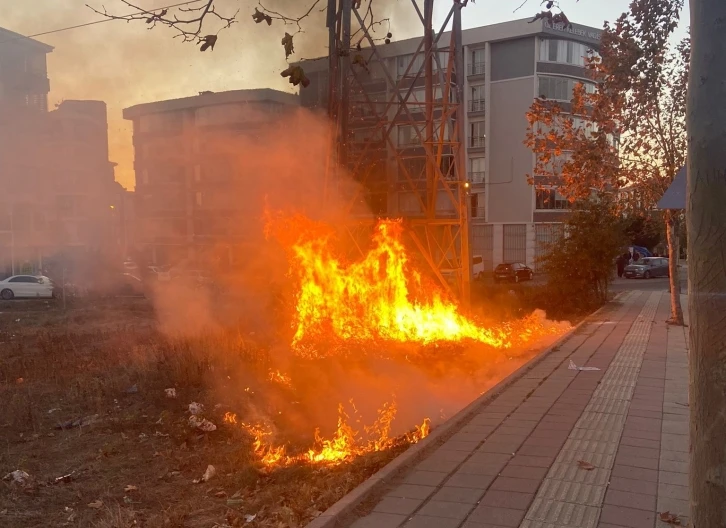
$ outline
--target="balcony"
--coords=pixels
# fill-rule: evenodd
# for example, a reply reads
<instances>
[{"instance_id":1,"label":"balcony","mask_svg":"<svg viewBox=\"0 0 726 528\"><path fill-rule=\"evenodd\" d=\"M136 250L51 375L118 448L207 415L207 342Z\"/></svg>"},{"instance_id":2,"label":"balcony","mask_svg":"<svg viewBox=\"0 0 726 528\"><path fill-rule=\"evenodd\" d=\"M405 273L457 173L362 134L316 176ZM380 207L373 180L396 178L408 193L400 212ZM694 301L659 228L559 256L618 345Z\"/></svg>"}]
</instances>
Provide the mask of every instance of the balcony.
<instances>
[{"instance_id":1,"label":"balcony","mask_svg":"<svg viewBox=\"0 0 726 528\"><path fill-rule=\"evenodd\" d=\"M469 141L469 145L467 145L471 148L485 148L486 144L486 136L482 135L483 136L470 136Z\"/></svg>"},{"instance_id":2,"label":"balcony","mask_svg":"<svg viewBox=\"0 0 726 528\"><path fill-rule=\"evenodd\" d=\"M471 218L474 219L478 219L480 220L485 219L485 207L482 205L474 207L471 208Z\"/></svg>"},{"instance_id":3,"label":"balcony","mask_svg":"<svg viewBox=\"0 0 726 528\"><path fill-rule=\"evenodd\" d=\"M468 65L468 75L472 76L481 75L485 74L485 62L473 62Z\"/></svg>"},{"instance_id":4,"label":"balcony","mask_svg":"<svg viewBox=\"0 0 726 528\"><path fill-rule=\"evenodd\" d=\"M484 112L485 110L485 99L475 99L469 101L469 111L472 112Z\"/></svg>"},{"instance_id":5,"label":"balcony","mask_svg":"<svg viewBox=\"0 0 726 528\"><path fill-rule=\"evenodd\" d=\"M476 184L486 183L485 182L485 172L483 171L473 171L469 172L469 174L470 179L471 183Z\"/></svg>"}]
</instances>

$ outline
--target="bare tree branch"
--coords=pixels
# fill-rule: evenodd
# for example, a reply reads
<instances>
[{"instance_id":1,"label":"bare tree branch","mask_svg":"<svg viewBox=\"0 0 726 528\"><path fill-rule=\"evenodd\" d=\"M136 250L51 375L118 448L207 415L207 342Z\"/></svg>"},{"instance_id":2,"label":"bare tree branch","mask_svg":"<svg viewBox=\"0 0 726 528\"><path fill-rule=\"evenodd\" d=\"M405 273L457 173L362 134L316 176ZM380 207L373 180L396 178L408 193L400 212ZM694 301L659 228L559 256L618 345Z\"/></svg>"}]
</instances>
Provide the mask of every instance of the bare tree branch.
<instances>
[{"instance_id":1,"label":"bare tree branch","mask_svg":"<svg viewBox=\"0 0 726 528\"><path fill-rule=\"evenodd\" d=\"M93 12L111 20L136 21L143 21L152 29L158 26L165 26L175 31L174 38L179 38L184 42L193 42L200 45L200 50L214 49L220 32L238 22L239 9L233 13L223 13L216 10L222 0L191 0L155 10L145 9L135 4L130 0L118 0L122 5L135 10L127 15L110 12L104 7L98 8L86 4ZM293 26L297 29L292 34L285 32L281 39L286 61L295 53L294 40L295 35L304 32L303 21L314 15L322 0L306 0L307 8L298 16L293 16L272 9L259 0L251 16L256 24L265 23L270 26L276 21L285 26ZM387 24L388 30L385 36L375 40L389 42L392 37L389 19L376 20L373 12L373 0L367 0L363 26L356 29L352 34L353 39L364 30L368 33L375 31L374 27ZM289 66L280 74L296 86L300 84L307 86L309 82L301 66ZM338 48L340 54L349 54L362 51L362 38L353 49L346 50ZM356 54L354 62L367 70L367 61L361 54ZM213 29L207 29L209 20L215 20L219 23ZM361 9L362 0L355 0L354 9ZM469 0L455 0L466 4ZM327 5L317 11L326 11ZM311 60L302 58L297 61Z\"/></svg>"},{"instance_id":2,"label":"bare tree branch","mask_svg":"<svg viewBox=\"0 0 726 528\"><path fill-rule=\"evenodd\" d=\"M124 5L134 10L133 13L122 15L112 14L104 7L98 9L88 4L85 5L94 12L109 19L128 21L144 21L152 29L159 25L166 26L173 29L177 32L174 38L180 38L185 42L194 42L202 45L208 41L202 33L207 16L218 19L221 23L221 27L211 35L218 35L221 30L231 27L236 21L238 11L229 16L223 15L216 11L215 0L199 0L204 4L198 7L190 7L178 6L177 11L188 14L184 17L179 17L168 8L156 11L144 9L128 0L118 0Z\"/></svg>"},{"instance_id":3,"label":"bare tree branch","mask_svg":"<svg viewBox=\"0 0 726 528\"><path fill-rule=\"evenodd\" d=\"M297 29L296 34L303 31L301 24L302 21L310 16L312 12L320 2L320 0L315 0L305 12L300 17L290 17L278 12L272 10L263 5L261 0L258 0L258 4L264 13L265 13L273 20L279 20L286 25L296 25ZM325 9L324 7L321 11Z\"/></svg>"}]
</instances>

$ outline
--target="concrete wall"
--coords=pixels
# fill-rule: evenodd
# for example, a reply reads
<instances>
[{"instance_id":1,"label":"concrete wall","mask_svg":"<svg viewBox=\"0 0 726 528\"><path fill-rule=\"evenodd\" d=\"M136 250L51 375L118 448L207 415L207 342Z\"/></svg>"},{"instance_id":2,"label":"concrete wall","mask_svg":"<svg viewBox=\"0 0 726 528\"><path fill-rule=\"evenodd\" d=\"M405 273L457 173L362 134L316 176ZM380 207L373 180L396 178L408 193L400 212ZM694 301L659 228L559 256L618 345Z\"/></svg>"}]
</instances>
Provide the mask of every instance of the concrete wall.
<instances>
[{"instance_id":1,"label":"concrete wall","mask_svg":"<svg viewBox=\"0 0 726 528\"><path fill-rule=\"evenodd\" d=\"M492 82L530 76L534 75L535 37L510 40L492 43L490 47L490 58L491 62L490 71L490 78Z\"/></svg>"},{"instance_id":2,"label":"concrete wall","mask_svg":"<svg viewBox=\"0 0 726 528\"><path fill-rule=\"evenodd\" d=\"M490 120L490 131L487 150L489 158L488 177L488 206L487 221L493 223L524 223L532 221L532 210L533 190L527 181L526 174L532 171L532 153L523 143L527 128L526 113L532 104L534 88L534 76L512 80L490 83L490 100L488 104Z\"/></svg>"}]
</instances>

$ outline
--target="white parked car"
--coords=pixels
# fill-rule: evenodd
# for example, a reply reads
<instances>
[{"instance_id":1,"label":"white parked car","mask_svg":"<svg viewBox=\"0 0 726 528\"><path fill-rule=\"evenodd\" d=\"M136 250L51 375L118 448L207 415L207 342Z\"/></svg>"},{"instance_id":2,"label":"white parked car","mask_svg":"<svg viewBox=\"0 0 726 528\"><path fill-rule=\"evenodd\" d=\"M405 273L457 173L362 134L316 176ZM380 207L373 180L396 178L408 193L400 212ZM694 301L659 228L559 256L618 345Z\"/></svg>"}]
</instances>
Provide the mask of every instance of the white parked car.
<instances>
[{"instance_id":1,"label":"white parked car","mask_svg":"<svg viewBox=\"0 0 726 528\"><path fill-rule=\"evenodd\" d=\"M52 282L48 277L42 276L20 275L14 275L0 282L0 297L4 300L10 300L14 298L49 298L53 297L53 286Z\"/></svg>"},{"instance_id":2,"label":"white parked car","mask_svg":"<svg viewBox=\"0 0 726 528\"><path fill-rule=\"evenodd\" d=\"M485 266L482 255L473 255L472 258L472 268L471 266L472 277L476 280L482 280L485 276ZM453 284L456 274L455 270L449 269L442 269L441 272L444 277L449 283Z\"/></svg>"},{"instance_id":3,"label":"white parked car","mask_svg":"<svg viewBox=\"0 0 726 528\"><path fill-rule=\"evenodd\" d=\"M475 279L480 280L485 277L485 270L483 258L481 255L473 255L472 260L472 274Z\"/></svg>"}]
</instances>

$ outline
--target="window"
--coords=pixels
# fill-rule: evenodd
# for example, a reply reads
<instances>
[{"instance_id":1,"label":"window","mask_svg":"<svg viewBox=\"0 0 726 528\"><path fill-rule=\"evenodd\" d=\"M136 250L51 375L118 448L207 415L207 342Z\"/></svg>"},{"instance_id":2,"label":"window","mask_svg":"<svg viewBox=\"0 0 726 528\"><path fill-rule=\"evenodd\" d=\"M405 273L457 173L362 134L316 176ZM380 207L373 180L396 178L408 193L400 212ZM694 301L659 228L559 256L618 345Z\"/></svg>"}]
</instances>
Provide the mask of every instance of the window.
<instances>
[{"instance_id":1,"label":"window","mask_svg":"<svg viewBox=\"0 0 726 528\"><path fill-rule=\"evenodd\" d=\"M485 86L483 85L471 86L470 111L476 112L485 110Z\"/></svg>"},{"instance_id":2,"label":"window","mask_svg":"<svg viewBox=\"0 0 726 528\"><path fill-rule=\"evenodd\" d=\"M398 146L404 147L405 146L413 146L422 144L420 140L415 128L411 125L399 125L398 128ZM421 134L421 138L423 138L423 131Z\"/></svg>"},{"instance_id":3,"label":"window","mask_svg":"<svg viewBox=\"0 0 726 528\"><path fill-rule=\"evenodd\" d=\"M476 49L472 51L471 57L470 72L471 75L481 75L485 73L485 49Z\"/></svg>"},{"instance_id":4,"label":"window","mask_svg":"<svg viewBox=\"0 0 726 528\"><path fill-rule=\"evenodd\" d=\"M385 111L387 102L384 94L368 94L367 98L364 96L357 97L351 100L351 108L354 116L361 117L377 116Z\"/></svg>"},{"instance_id":5,"label":"window","mask_svg":"<svg viewBox=\"0 0 726 528\"><path fill-rule=\"evenodd\" d=\"M414 77L422 71L424 66L424 61L425 53L423 50L417 54L414 62L409 70L409 65L415 55L410 54L397 57L397 75L399 79L408 71L407 77ZM449 57L448 51L439 51L438 54L438 65L436 59L432 57L433 65L433 70L437 71L439 63L443 71L446 71L448 63Z\"/></svg>"},{"instance_id":6,"label":"window","mask_svg":"<svg viewBox=\"0 0 726 528\"><path fill-rule=\"evenodd\" d=\"M474 256L472 260L473 265L480 264L484 261L483 260L481 256Z\"/></svg>"},{"instance_id":7,"label":"window","mask_svg":"<svg viewBox=\"0 0 726 528\"><path fill-rule=\"evenodd\" d=\"M475 121L470 123L470 128L469 147L477 148L481 148L485 147L485 121Z\"/></svg>"},{"instance_id":8,"label":"window","mask_svg":"<svg viewBox=\"0 0 726 528\"><path fill-rule=\"evenodd\" d=\"M470 195L471 213L472 218L484 218L485 216L484 204L485 202L483 193L473 193Z\"/></svg>"},{"instance_id":9,"label":"window","mask_svg":"<svg viewBox=\"0 0 726 528\"><path fill-rule=\"evenodd\" d=\"M481 157L479 158L470 158L470 169L469 180L474 183L485 183L485 158Z\"/></svg>"},{"instance_id":10,"label":"window","mask_svg":"<svg viewBox=\"0 0 726 528\"><path fill-rule=\"evenodd\" d=\"M424 107L423 105L426 101L425 88L414 89L406 102L416 109L423 111ZM441 86L439 86L434 88L434 101L439 102L443 102L443 91ZM453 103L454 97L453 89L449 89L449 101ZM401 97L405 96L405 92L401 92Z\"/></svg>"},{"instance_id":11,"label":"window","mask_svg":"<svg viewBox=\"0 0 726 528\"><path fill-rule=\"evenodd\" d=\"M424 62L424 53L418 53L416 56L413 64L409 70L409 66L414 56L411 54L397 57L397 74L398 78L403 77L408 68L408 76L414 76L422 69Z\"/></svg>"},{"instance_id":12,"label":"window","mask_svg":"<svg viewBox=\"0 0 726 528\"><path fill-rule=\"evenodd\" d=\"M426 157L410 157L408 158L402 158L400 162L403 168L399 172L399 179L402 181L406 180L406 172L410 178L414 180L419 179L425 179L426 161Z\"/></svg>"},{"instance_id":13,"label":"window","mask_svg":"<svg viewBox=\"0 0 726 528\"><path fill-rule=\"evenodd\" d=\"M554 188L544 188L536 190L536 210L562 210L569 209L569 201Z\"/></svg>"},{"instance_id":14,"label":"window","mask_svg":"<svg viewBox=\"0 0 726 528\"><path fill-rule=\"evenodd\" d=\"M351 134L351 139L353 143L361 143L378 142L383 141L383 130L380 128L362 128L354 130Z\"/></svg>"},{"instance_id":15,"label":"window","mask_svg":"<svg viewBox=\"0 0 726 528\"><path fill-rule=\"evenodd\" d=\"M39 279L31 276L18 276L9 280L9 282L14 283L39 283Z\"/></svg>"},{"instance_id":16,"label":"window","mask_svg":"<svg viewBox=\"0 0 726 528\"><path fill-rule=\"evenodd\" d=\"M198 207L201 207L203 203L203 197L201 192L196 192L195 195L195 202Z\"/></svg>"},{"instance_id":17,"label":"window","mask_svg":"<svg viewBox=\"0 0 726 528\"><path fill-rule=\"evenodd\" d=\"M418 123L415 125L398 125L398 141L397 143L399 147L414 146L420 146L426 137L425 125L422 123ZM441 123L439 122L434 123L434 140L438 140L441 136ZM451 136L450 131L450 126L446 123L443 128L443 141L449 141ZM420 138L416 131L417 129L420 133Z\"/></svg>"},{"instance_id":18,"label":"window","mask_svg":"<svg viewBox=\"0 0 726 528\"><path fill-rule=\"evenodd\" d=\"M539 76L539 95L544 98L554 100L565 101L569 102L572 100L575 84L580 83L584 85L586 93L594 93L596 89L595 84L564 77L544 76Z\"/></svg>"},{"instance_id":19,"label":"window","mask_svg":"<svg viewBox=\"0 0 726 528\"><path fill-rule=\"evenodd\" d=\"M539 61L553 62L576 65L584 67L586 64L586 57L591 56L599 57L598 53L585 44L568 40L552 39L544 39L540 41L540 46Z\"/></svg>"},{"instance_id":20,"label":"window","mask_svg":"<svg viewBox=\"0 0 726 528\"><path fill-rule=\"evenodd\" d=\"M452 180L456 179L455 166L454 160L453 156L443 156L441 159L439 167L440 167L442 177L447 180Z\"/></svg>"}]
</instances>

